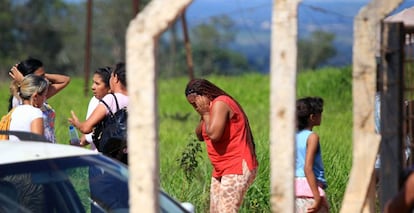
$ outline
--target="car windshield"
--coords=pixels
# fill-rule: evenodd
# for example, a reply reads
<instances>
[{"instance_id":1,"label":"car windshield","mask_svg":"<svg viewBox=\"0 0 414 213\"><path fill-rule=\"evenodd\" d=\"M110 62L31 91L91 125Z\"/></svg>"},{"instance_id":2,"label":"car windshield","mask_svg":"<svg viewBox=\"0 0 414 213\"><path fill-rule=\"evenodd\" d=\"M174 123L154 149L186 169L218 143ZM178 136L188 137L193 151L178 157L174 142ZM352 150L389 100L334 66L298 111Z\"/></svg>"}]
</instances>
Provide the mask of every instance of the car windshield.
<instances>
[{"instance_id":1,"label":"car windshield","mask_svg":"<svg viewBox=\"0 0 414 213\"><path fill-rule=\"evenodd\" d=\"M51 212L67 213L100 212L129 212L128 195L128 171L127 167L108 158L99 154L60 158L5 164L0 164L0 212L46 213ZM160 193L160 212L183 212L185 211L173 200L163 193Z\"/></svg>"},{"instance_id":2,"label":"car windshield","mask_svg":"<svg viewBox=\"0 0 414 213\"><path fill-rule=\"evenodd\" d=\"M128 210L128 172L127 168L108 159L99 155L91 155L89 156L81 156L62 158L57 158L2 165L0 167L0 208L0 212L103 212L111 210ZM112 195L118 196L108 196L108 192Z\"/></svg>"}]
</instances>

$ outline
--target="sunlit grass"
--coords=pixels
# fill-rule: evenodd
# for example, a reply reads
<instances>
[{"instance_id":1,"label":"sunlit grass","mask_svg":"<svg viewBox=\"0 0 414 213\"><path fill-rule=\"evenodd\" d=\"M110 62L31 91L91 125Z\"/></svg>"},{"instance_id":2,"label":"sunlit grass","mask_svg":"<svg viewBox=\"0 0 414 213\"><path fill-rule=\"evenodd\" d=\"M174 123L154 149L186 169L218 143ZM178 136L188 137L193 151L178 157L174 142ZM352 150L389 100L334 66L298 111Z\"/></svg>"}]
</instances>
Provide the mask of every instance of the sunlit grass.
<instances>
[{"instance_id":1,"label":"sunlit grass","mask_svg":"<svg viewBox=\"0 0 414 213\"><path fill-rule=\"evenodd\" d=\"M179 166L179 159L187 144L195 138L194 131L195 126L199 120L199 116L187 102L183 93L188 78L176 78L167 80L159 80L158 84L159 120L159 154L161 187L178 200L191 202L196 206L197 212L207 212L209 204L209 187L211 171L211 166L206 154L204 144L202 144L202 152L198 159L199 163L193 182L188 182ZM351 73L349 69L326 69L318 71L298 74L297 85L297 97L312 96L320 96L325 100L322 125L313 129L321 136L322 153L326 171L326 177L329 185L327 192L332 212L339 212L345 190L352 161L352 112ZM211 76L207 78L222 88L240 102L249 118L256 144L258 160L260 165L256 180L248 192L240 212L270 212L270 201L269 122L269 101L269 86L270 80L268 75L254 74L247 74L242 76L227 77L219 76ZM69 139L67 119L70 115L70 111L74 110L80 119L84 119L90 95L85 96L83 92L84 82L79 78L73 78L69 86L49 101L56 111L56 132L59 143L68 143ZM7 110L8 88L8 83L3 82L0 87L3 92L0 95L0 113L5 114Z\"/></svg>"},{"instance_id":2,"label":"sunlit grass","mask_svg":"<svg viewBox=\"0 0 414 213\"><path fill-rule=\"evenodd\" d=\"M351 83L351 73L349 69L342 70L336 69L326 69L315 72L300 73L297 80L297 97L312 96L321 96L325 102L322 125L313 129L320 135L323 155L329 187L327 191L332 212L339 212L347 182L352 160L352 146L351 142L352 130L352 106ZM185 146L194 136L193 132L199 118L197 114L186 101L183 93L187 80L182 78L165 81L160 81L159 87L160 101L160 138L161 184L164 189L180 199L191 202L197 207L198 212L204 212L208 211L210 173L211 167L204 151L199 167L199 176L191 183L187 183L178 169L175 159L179 158L181 153ZM269 152L269 75L248 74L243 76L233 77L211 76L208 79L225 90L240 102L248 116L255 138L260 167L257 178L246 196L241 212L270 212L270 182L269 175L270 171ZM167 115L182 115L191 113L185 122L173 119Z\"/></svg>"}]
</instances>

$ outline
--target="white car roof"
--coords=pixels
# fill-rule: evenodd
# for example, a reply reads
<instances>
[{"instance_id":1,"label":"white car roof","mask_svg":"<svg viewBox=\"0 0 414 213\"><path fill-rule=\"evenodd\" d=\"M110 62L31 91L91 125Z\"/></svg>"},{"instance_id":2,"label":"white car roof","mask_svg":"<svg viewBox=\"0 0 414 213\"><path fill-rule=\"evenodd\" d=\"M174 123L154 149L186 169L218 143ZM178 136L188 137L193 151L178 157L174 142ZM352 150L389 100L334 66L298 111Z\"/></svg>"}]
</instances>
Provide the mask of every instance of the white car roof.
<instances>
[{"instance_id":1,"label":"white car roof","mask_svg":"<svg viewBox=\"0 0 414 213\"><path fill-rule=\"evenodd\" d=\"M20 142L14 141L0 141L0 165L5 164L30 161L37 160L49 159L74 156L93 155L98 155L99 153L90 150L85 148L77 147L69 145L59 144L55 144L43 142L34 142L24 141Z\"/></svg>"}]
</instances>

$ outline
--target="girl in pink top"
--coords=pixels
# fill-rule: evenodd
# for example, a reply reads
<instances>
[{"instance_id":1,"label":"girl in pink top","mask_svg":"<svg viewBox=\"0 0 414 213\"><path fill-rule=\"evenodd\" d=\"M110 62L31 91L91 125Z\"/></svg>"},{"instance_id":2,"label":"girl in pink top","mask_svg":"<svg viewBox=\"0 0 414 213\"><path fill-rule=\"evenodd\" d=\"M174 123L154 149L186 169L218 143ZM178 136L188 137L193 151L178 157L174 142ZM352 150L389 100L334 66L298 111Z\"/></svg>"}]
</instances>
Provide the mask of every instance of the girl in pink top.
<instances>
[{"instance_id":1,"label":"girl in pink top","mask_svg":"<svg viewBox=\"0 0 414 213\"><path fill-rule=\"evenodd\" d=\"M246 191L255 179L258 163L256 157L253 137L251 131L247 117L240 105L232 97L212 83L204 79L194 79L189 82L185 90L185 94L188 101L201 116L200 122L196 129L196 135L200 141L205 141L209 158L214 168L212 174L210 193L210 212L237 212L241 205Z\"/></svg>"}]
</instances>

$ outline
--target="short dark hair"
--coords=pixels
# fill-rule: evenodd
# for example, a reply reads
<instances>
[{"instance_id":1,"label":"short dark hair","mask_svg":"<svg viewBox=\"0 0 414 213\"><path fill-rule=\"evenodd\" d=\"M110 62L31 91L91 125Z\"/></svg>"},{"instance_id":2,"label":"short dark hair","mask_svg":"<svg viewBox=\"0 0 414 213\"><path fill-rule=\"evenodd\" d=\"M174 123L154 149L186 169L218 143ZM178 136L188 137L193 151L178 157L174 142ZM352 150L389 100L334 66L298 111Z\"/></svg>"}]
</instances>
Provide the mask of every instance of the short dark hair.
<instances>
[{"instance_id":1,"label":"short dark hair","mask_svg":"<svg viewBox=\"0 0 414 213\"><path fill-rule=\"evenodd\" d=\"M94 73L95 74L99 75L102 79L105 84L105 86L109 88L110 86L110 79L112 71L112 68L107 66L108 67L97 68Z\"/></svg>"},{"instance_id":2,"label":"short dark hair","mask_svg":"<svg viewBox=\"0 0 414 213\"><path fill-rule=\"evenodd\" d=\"M323 111L323 99L320 97L306 97L297 100L296 105L297 123L297 127L299 131L302 130L308 126L308 119L311 114L315 114L322 113Z\"/></svg>"},{"instance_id":3,"label":"short dark hair","mask_svg":"<svg viewBox=\"0 0 414 213\"><path fill-rule=\"evenodd\" d=\"M17 66L17 69L21 72L23 76L25 76L29 74L33 74L35 71L41 67L43 67L43 63L40 60L33 58L30 57L25 60L21 61Z\"/></svg>"},{"instance_id":4,"label":"short dark hair","mask_svg":"<svg viewBox=\"0 0 414 213\"><path fill-rule=\"evenodd\" d=\"M124 62L118 62L115 66L113 70L114 75L116 75L121 82L123 86L127 87L126 76L126 67Z\"/></svg>"}]
</instances>

